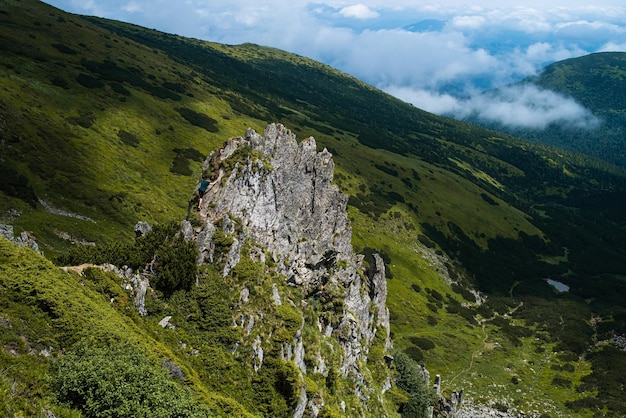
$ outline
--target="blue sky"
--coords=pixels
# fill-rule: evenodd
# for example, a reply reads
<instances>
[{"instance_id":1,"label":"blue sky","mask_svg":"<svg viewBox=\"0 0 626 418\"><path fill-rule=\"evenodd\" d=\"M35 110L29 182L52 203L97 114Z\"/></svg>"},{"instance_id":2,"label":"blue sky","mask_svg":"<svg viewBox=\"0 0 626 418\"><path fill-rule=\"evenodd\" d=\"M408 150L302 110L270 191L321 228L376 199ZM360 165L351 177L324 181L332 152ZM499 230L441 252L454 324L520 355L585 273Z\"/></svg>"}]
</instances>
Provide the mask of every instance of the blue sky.
<instances>
[{"instance_id":1,"label":"blue sky","mask_svg":"<svg viewBox=\"0 0 626 418\"><path fill-rule=\"evenodd\" d=\"M50 4L68 12L93 15L129 22L170 33L229 44L248 42L275 47L315 59L338 68L421 108L435 113L464 117L475 111L483 117L506 125L542 128L553 121L574 121L579 124L593 123L593 117L577 104L566 98L536 89L518 90L506 89L507 85L536 73L546 64L599 51L626 51L626 6L622 0L517 1L407 0L306 1L302 0L106 0L45 0ZM489 88L502 88L504 94L487 98L479 94Z\"/></svg>"}]
</instances>

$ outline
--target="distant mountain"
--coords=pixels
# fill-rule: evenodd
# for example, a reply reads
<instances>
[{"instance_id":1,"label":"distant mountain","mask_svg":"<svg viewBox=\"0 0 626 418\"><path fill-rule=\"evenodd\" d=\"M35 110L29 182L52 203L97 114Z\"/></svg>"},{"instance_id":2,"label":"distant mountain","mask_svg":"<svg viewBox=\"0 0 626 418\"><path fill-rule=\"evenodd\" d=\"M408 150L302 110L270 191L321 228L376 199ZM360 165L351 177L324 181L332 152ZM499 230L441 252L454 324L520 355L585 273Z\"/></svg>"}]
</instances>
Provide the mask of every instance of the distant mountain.
<instances>
[{"instance_id":1,"label":"distant mountain","mask_svg":"<svg viewBox=\"0 0 626 418\"><path fill-rule=\"evenodd\" d=\"M158 397L174 394L180 408L200 409L181 388L200 395L194 400L226 415L294 416L305 397L320 416L339 416L355 411L406 417L415 406L413 380L398 383L398 373L424 377L416 362L441 375L444 395L463 389L466 402L532 415L591 416L598 410L617 416L625 414L621 386L626 369L621 343L626 332L626 173L603 161L424 112L332 68L303 57L252 44L232 46L189 39L115 21L68 14L34 0L7 0L0 7L0 222L23 243L33 243L58 265L78 260L77 252L104 265L130 263L155 284L145 295L145 318L134 311L133 298L115 276L91 270L70 278L31 250L20 250L0 239L0 415L35 416L51 409L60 416L76 414L78 406L60 402L46 377L66 367L85 380L66 382L65 391L107 378L107 371L137 365L129 379L148 374ZM364 393L336 367L346 362L336 346L359 338L354 324L330 329L333 339L323 339L324 323L346 318L341 288L327 279L340 270L369 285L371 278L328 251L305 260L299 249L318 248L310 234L283 237L296 255L283 258L247 241L245 251L256 256L224 275L221 263L237 257L244 219L253 218L255 208L242 208L202 236L210 263L202 273L210 286L195 286L193 248L173 232L186 217L193 228L220 203L210 200L199 216L192 209L200 176L212 170L207 156L250 127L261 133L268 122L279 122L303 139L313 136L320 151L326 147L335 163L333 182L346 197L354 254L363 254L363 264L384 263L394 358L383 358L383 331L374 333L371 357L380 360L360 369L376 391ZM226 174L245 168L259 177L272 170L272 161L248 147L224 162ZM327 273L315 284L328 289L313 298L297 276L316 266ZM155 239L136 239L133 228L139 220L155 226ZM245 344L245 326L268 327L255 346ZM259 347L277 362L255 370L250 360L261 358ZM249 297L245 318L232 314ZM568 292L559 292L550 283L568 285ZM277 269L291 261L295 267L287 272ZM356 288L352 296L375 297ZM275 191L265 182L265 197ZM324 313L324 321L306 313ZM270 344L280 336L286 345ZM282 285L275 299L273 284Z\"/></svg>"},{"instance_id":2,"label":"distant mountain","mask_svg":"<svg viewBox=\"0 0 626 418\"><path fill-rule=\"evenodd\" d=\"M544 88L553 90L570 96L597 115L603 117L618 117L622 122L626 121L626 52L605 52L592 54L581 57L557 62L548 66L537 76L527 81Z\"/></svg>"},{"instance_id":3,"label":"distant mountain","mask_svg":"<svg viewBox=\"0 0 626 418\"><path fill-rule=\"evenodd\" d=\"M490 127L500 129L517 136L546 144L584 153L604 160L622 167L626 167L626 52L603 52L553 63L542 70L539 75L522 81L518 86L534 85L540 88L554 91L571 98L592 112L601 122L595 129L583 129L563 124L554 124L541 131L529 129L511 129L494 124L486 124L482 121L476 120L476 122Z\"/></svg>"},{"instance_id":4,"label":"distant mountain","mask_svg":"<svg viewBox=\"0 0 626 418\"><path fill-rule=\"evenodd\" d=\"M426 19L406 26L402 29L412 32L430 32L441 31L447 22L434 19Z\"/></svg>"}]
</instances>

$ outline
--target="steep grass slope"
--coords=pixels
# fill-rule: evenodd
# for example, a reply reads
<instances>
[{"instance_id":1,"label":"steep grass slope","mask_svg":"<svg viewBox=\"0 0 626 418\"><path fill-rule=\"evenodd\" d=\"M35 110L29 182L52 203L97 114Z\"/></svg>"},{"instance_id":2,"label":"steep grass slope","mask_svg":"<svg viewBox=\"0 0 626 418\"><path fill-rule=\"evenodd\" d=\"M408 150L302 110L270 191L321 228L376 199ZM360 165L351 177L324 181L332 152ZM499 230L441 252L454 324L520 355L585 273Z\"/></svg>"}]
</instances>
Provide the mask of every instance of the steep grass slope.
<instances>
[{"instance_id":1,"label":"steep grass slope","mask_svg":"<svg viewBox=\"0 0 626 418\"><path fill-rule=\"evenodd\" d=\"M249 415L245 408L232 399L227 399L208 391L202 384L198 375L175 342L168 341L167 334L153 323L141 320L115 276L93 269L83 276L63 272L43 257L0 238L0 303L2 307L0 318L2 349L0 355L2 370L0 377L0 412L5 416L42 416L46 409L63 416L80 416L77 412L59 405L55 397L61 389L73 388L66 397L77 399L82 396L93 396L96 402L121 402L126 397L137 396L137 401L146 402L138 396L158 398L148 405L155 408L145 416L169 416L175 410L189 416L227 415L231 413L243 416ZM77 355L93 361L95 366L86 360L75 365L51 363L50 359L76 351ZM184 389L177 386L160 365L168 363L176 364L181 375L185 376ZM139 359L147 359L142 368L132 369ZM128 390L122 385L125 380L136 384ZM95 376L103 382L99 389L91 376ZM107 361L116 365L103 373ZM98 365L97 353L101 353L104 361ZM86 368L91 375L79 375ZM147 387L139 387L142 380L147 383ZM168 410L167 415L160 414L161 409ZM107 378L111 387L104 386ZM95 412L99 405L91 405ZM101 416L91 412L90 416ZM82 382L82 390L77 382Z\"/></svg>"},{"instance_id":2,"label":"steep grass slope","mask_svg":"<svg viewBox=\"0 0 626 418\"><path fill-rule=\"evenodd\" d=\"M606 387L595 378L605 371L606 358L623 358L609 342L612 336L625 334L626 264L625 174L616 167L579 155L525 142L498 133L423 112L331 68L293 54L249 44L230 46L187 39L117 22L71 15L35 1L6 0L0 8L0 138L0 210L2 221L34 235L48 256L55 256L74 244L130 239L135 221L161 222L183 219L204 157L229 137L241 135L248 126L261 131L267 122L280 121L301 136L314 136L319 144L331 150L337 163L335 181L349 197L356 251L384 253L389 273L389 303L396 346L444 377L444 391L463 387L474 400L498 399L502 407L568 414L567 405L621 411L613 386ZM558 294L544 281L548 277L570 285L570 292ZM474 288L488 295L487 302L477 306Z\"/></svg>"}]
</instances>

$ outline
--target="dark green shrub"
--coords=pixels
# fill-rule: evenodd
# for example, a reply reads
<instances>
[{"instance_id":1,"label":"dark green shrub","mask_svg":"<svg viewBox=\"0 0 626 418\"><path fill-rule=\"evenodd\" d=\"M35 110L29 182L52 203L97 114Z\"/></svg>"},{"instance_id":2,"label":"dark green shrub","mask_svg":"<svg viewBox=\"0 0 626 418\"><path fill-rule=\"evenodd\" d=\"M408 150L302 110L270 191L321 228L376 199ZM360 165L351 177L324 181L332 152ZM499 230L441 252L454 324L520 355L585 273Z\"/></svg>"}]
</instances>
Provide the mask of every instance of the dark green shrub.
<instances>
[{"instance_id":1,"label":"dark green shrub","mask_svg":"<svg viewBox=\"0 0 626 418\"><path fill-rule=\"evenodd\" d=\"M452 290L456 293L460 294L463 298L465 300L469 302L475 302L476 298L472 292L471 292L466 288L458 284L454 283L451 286ZM450 270L451 275L453 274L453 270Z\"/></svg>"},{"instance_id":2,"label":"dark green shrub","mask_svg":"<svg viewBox=\"0 0 626 418\"><path fill-rule=\"evenodd\" d=\"M409 337L409 340L415 345L424 350L429 350L435 348L435 343L431 340L427 338L412 336L413 337Z\"/></svg>"},{"instance_id":3,"label":"dark green shrub","mask_svg":"<svg viewBox=\"0 0 626 418\"><path fill-rule=\"evenodd\" d=\"M119 280L115 274L111 272L106 272L97 268L88 268L83 271L83 282L91 287L99 293L104 295L109 300L114 300L118 303L125 304L128 298L127 293L122 288L119 283Z\"/></svg>"},{"instance_id":4,"label":"dark green shrub","mask_svg":"<svg viewBox=\"0 0 626 418\"><path fill-rule=\"evenodd\" d=\"M171 173L186 176L191 176L193 173L189 163L191 161L198 161L202 162L204 159L204 155L195 149L191 148L187 148L183 149L179 148L175 148L174 151L176 154L173 160L170 169Z\"/></svg>"},{"instance_id":5,"label":"dark green shrub","mask_svg":"<svg viewBox=\"0 0 626 418\"><path fill-rule=\"evenodd\" d=\"M60 52L67 54L73 55L77 53L77 51L67 46L67 45L55 43L51 45Z\"/></svg>"},{"instance_id":6,"label":"dark green shrub","mask_svg":"<svg viewBox=\"0 0 626 418\"><path fill-rule=\"evenodd\" d=\"M274 341L280 343L287 342L291 342L294 338L298 330L302 324L302 318L294 308L287 304L283 304L275 307L276 318L279 322L272 337Z\"/></svg>"},{"instance_id":7,"label":"dark green shrub","mask_svg":"<svg viewBox=\"0 0 626 418\"><path fill-rule=\"evenodd\" d=\"M138 147L138 146L140 142L139 138L135 135L131 133L124 130L120 130L118 133L118 138L126 145L134 147Z\"/></svg>"},{"instance_id":8,"label":"dark green shrub","mask_svg":"<svg viewBox=\"0 0 626 418\"><path fill-rule=\"evenodd\" d=\"M80 342L70 353L55 360L52 366L51 386L59 402L78 410L88 417L206 417L210 412L203 406L194 402L191 396L185 389L170 378L166 370L159 366L153 364L135 348L129 345L120 345L109 347L100 347Z\"/></svg>"},{"instance_id":9,"label":"dark green shrub","mask_svg":"<svg viewBox=\"0 0 626 418\"><path fill-rule=\"evenodd\" d=\"M180 289L190 289L196 278L197 270L197 248L193 242L184 240L176 223L165 225L156 225L150 233L136 239L135 243L131 244L116 242L103 244L95 246L78 246L71 248L69 252L58 256L55 260L56 265L79 265L85 263L102 264L109 263L119 267L127 266L137 270L141 270L151 263L151 285L156 289L161 291L167 296Z\"/></svg>"},{"instance_id":10,"label":"dark green shrub","mask_svg":"<svg viewBox=\"0 0 626 418\"><path fill-rule=\"evenodd\" d=\"M392 201L389 200L390 198L385 191L379 188L374 188L370 194L359 193L355 196L353 195L349 197L348 205L358 208L362 212L377 218L382 214L388 211L393 205Z\"/></svg>"},{"instance_id":11,"label":"dark green shrub","mask_svg":"<svg viewBox=\"0 0 626 418\"><path fill-rule=\"evenodd\" d=\"M54 261L55 265L65 266L78 265L87 263L98 264L110 263L119 266L127 265L137 269L138 266L129 264L129 256L132 252L132 246L122 243L117 242L113 243L106 243L101 245L93 246L78 245L70 248L68 252L57 256Z\"/></svg>"},{"instance_id":12,"label":"dark green shrub","mask_svg":"<svg viewBox=\"0 0 626 418\"><path fill-rule=\"evenodd\" d=\"M215 250L216 259L220 261L220 256L227 254L234 241L233 237L229 234L225 234L222 229L220 224L218 223L216 231L213 237L213 242ZM221 257L222 261L220 264L222 268L225 262L225 257Z\"/></svg>"},{"instance_id":13,"label":"dark green shrub","mask_svg":"<svg viewBox=\"0 0 626 418\"><path fill-rule=\"evenodd\" d=\"M379 170L394 177L398 177L398 171L396 170L383 165L375 164L374 167Z\"/></svg>"},{"instance_id":14,"label":"dark green shrub","mask_svg":"<svg viewBox=\"0 0 626 418\"><path fill-rule=\"evenodd\" d=\"M419 234L418 237L418 241L424 245L428 248L435 248L436 244L432 241L425 235L423 234Z\"/></svg>"},{"instance_id":15,"label":"dark green shrub","mask_svg":"<svg viewBox=\"0 0 626 418\"><path fill-rule=\"evenodd\" d=\"M404 349L404 353L410 357L410 358L416 362L421 362L423 359L423 352L419 347L412 345Z\"/></svg>"},{"instance_id":16,"label":"dark green shrub","mask_svg":"<svg viewBox=\"0 0 626 418\"><path fill-rule=\"evenodd\" d=\"M197 265L198 251L194 241L185 241L181 235L178 235L169 242L164 243L155 253L155 265L156 275L155 279L151 281L152 287L162 291L167 297L175 291L181 289L189 290L195 281L197 272Z\"/></svg>"},{"instance_id":17,"label":"dark green shrub","mask_svg":"<svg viewBox=\"0 0 626 418\"><path fill-rule=\"evenodd\" d=\"M189 293L184 293L185 297L195 303L195 311L184 312L188 315L189 320L197 325L198 329L204 332L203 338L220 342L229 348L237 339L237 329L232 326L232 307L234 303L233 296L223 279L217 273L213 276L209 277L204 277L201 284L197 287L193 287Z\"/></svg>"},{"instance_id":18,"label":"dark green shrub","mask_svg":"<svg viewBox=\"0 0 626 418\"><path fill-rule=\"evenodd\" d=\"M127 89L121 84L116 82L112 82L111 84L110 82L111 89L115 92L124 96L131 96L131 92Z\"/></svg>"},{"instance_id":19,"label":"dark green shrub","mask_svg":"<svg viewBox=\"0 0 626 418\"><path fill-rule=\"evenodd\" d=\"M83 86L87 88L93 89L96 88L102 88L104 85L104 83L98 79L87 74L81 73L76 77L76 81Z\"/></svg>"},{"instance_id":20,"label":"dark green shrub","mask_svg":"<svg viewBox=\"0 0 626 418\"><path fill-rule=\"evenodd\" d=\"M401 414L403 418L411 418L416 417L418 418L427 417L428 408L434 404L435 399L435 395L430 387L430 383L425 380L417 363L404 353L398 351L394 352L395 366L397 372L396 383L399 388L407 392L409 396L409 400L401 409Z\"/></svg>"},{"instance_id":21,"label":"dark green shrub","mask_svg":"<svg viewBox=\"0 0 626 418\"><path fill-rule=\"evenodd\" d=\"M170 172L177 175L186 176L192 176L193 172L189 165L188 159L181 155L177 154L172 161L172 163L170 168Z\"/></svg>"},{"instance_id":22,"label":"dark green shrub","mask_svg":"<svg viewBox=\"0 0 626 418\"><path fill-rule=\"evenodd\" d=\"M88 113L83 113L79 116L66 118L69 124L81 126L86 129L90 128L96 121L96 117L91 113L87 112Z\"/></svg>"},{"instance_id":23,"label":"dark green shrub","mask_svg":"<svg viewBox=\"0 0 626 418\"><path fill-rule=\"evenodd\" d=\"M567 388L571 387L572 383L570 379L567 379L560 376L555 376L552 381L552 385L555 386L565 387Z\"/></svg>"},{"instance_id":24,"label":"dark green shrub","mask_svg":"<svg viewBox=\"0 0 626 418\"><path fill-rule=\"evenodd\" d=\"M66 80L58 76L56 76L51 79L51 83L56 86L64 89L68 89L70 87L69 86Z\"/></svg>"},{"instance_id":25,"label":"dark green shrub","mask_svg":"<svg viewBox=\"0 0 626 418\"><path fill-rule=\"evenodd\" d=\"M390 191L387 195L390 200L394 202L405 203L405 201L404 197L400 194L392 191L391 193Z\"/></svg>"},{"instance_id":26,"label":"dark green shrub","mask_svg":"<svg viewBox=\"0 0 626 418\"><path fill-rule=\"evenodd\" d=\"M441 302L443 301L443 297L438 291L428 288L426 290L429 295L432 296L432 300L430 297L429 300L434 301Z\"/></svg>"},{"instance_id":27,"label":"dark green shrub","mask_svg":"<svg viewBox=\"0 0 626 418\"><path fill-rule=\"evenodd\" d=\"M258 373L253 379L252 383L254 390L255 402L264 416L279 417L284 417L292 415L293 410L297 404L300 394L300 376L297 367L291 362L276 359L269 357L264 363Z\"/></svg>"},{"instance_id":28,"label":"dark green shrub","mask_svg":"<svg viewBox=\"0 0 626 418\"><path fill-rule=\"evenodd\" d=\"M204 129L210 132L219 132L219 129L216 125L218 121L214 119L205 114L197 112L187 108L176 108L176 111L186 120L193 125Z\"/></svg>"},{"instance_id":29,"label":"dark green shrub","mask_svg":"<svg viewBox=\"0 0 626 418\"><path fill-rule=\"evenodd\" d=\"M336 390L338 377L338 373L336 368L331 366L328 371L328 373L325 379L325 384L329 391L331 395L334 395Z\"/></svg>"},{"instance_id":30,"label":"dark green shrub","mask_svg":"<svg viewBox=\"0 0 626 418\"><path fill-rule=\"evenodd\" d=\"M481 193L480 195L482 199L491 205L495 206L499 205L495 200L485 193Z\"/></svg>"},{"instance_id":31,"label":"dark green shrub","mask_svg":"<svg viewBox=\"0 0 626 418\"><path fill-rule=\"evenodd\" d=\"M170 99L175 101L179 101L183 98L169 89L165 87L151 84L147 84L144 88L156 97L163 99Z\"/></svg>"},{"instance_id":32,"label":"dark green shrub","mask_svg":"<svg viewBox=\"0 0 626 418\"><path fill-rule=\"evenodd\" d=\"M178 83L164 82L163 85L164 88L168 89L177 93L183 94L186 92L185 87L181 84Z\"/></svg>"},{"instance_id":33,"label":"dark green shrub","mask_svg":"<svg viewBox=\"0 0 626 418\"><path fill-rule=\"evenodd\" d=\"M9 196L18 198L28 203L31 207L35 207L37 204L37 197L27 177L15 171L3 166L0 166L0 177L3 181L0 181L0 191Z\"/></svg>"}]
</instances>

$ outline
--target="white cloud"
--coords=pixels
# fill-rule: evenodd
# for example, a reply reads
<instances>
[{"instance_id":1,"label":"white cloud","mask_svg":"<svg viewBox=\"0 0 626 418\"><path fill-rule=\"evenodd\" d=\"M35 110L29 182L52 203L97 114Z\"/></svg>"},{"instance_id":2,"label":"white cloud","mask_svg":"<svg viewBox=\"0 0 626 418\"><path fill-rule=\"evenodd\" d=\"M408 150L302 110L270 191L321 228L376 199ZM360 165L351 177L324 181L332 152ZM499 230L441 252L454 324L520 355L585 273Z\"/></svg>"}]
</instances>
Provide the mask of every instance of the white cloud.
<instances>
[{"instance_id":1,"label":"white cloud","mask_svg":"<svg viewBox=\"0 0 626 418\"><path fill-rule=\"evenodd\" d=\"M512 128L521 128L542 130L555 123L563 124L582 129L591 129L597 127L600 122L591 112L572 99L549 90L544 90L532 85L503 88L494 94L477 94L468 99L459 99L449 95L421 90L413 91L407 88L391 88L387 91L416 106L434 113L449 115L461 119L474 118Z\"/></svg>"},{"instance_id":2,"label":"white cloud","mask_svg":"<svg viewBox=\"0 0 626 418\"><path fill-rule=\"evenodd\" d=\"M486 24L487 20L483 16L479 16L475 15L476 16L457 16L452 19L451 26L462 29L478 29Z\"/></svg>"},{"instance_id":3,"label":"white cloud","mask_svg":"<svg viewBox=\"0 0 626 418\"><path fill-rule=\"evenodd\" d=\"M565 97L552 91L540 89L534 86L525 86L523 87L512 87L501 90L497 95L477 96L470 100L469 107L480 119L499 123L506 126L539 129L544 129L552 123L565 123L577 128L595 127L598 122L591 112L570 98Z\"/></svg>"},{"instance_id":4,"label":"white cloud","mask_svg":"<svg viewBox=\"0 0 626 418\"><path fill-rule=\"evenodd\" d=\"M348 6L342 8L339 13L343 16L352 18L361 19L368 19L377 18L380 16L377 12L372 10L367 6L363 4L358 4L354 5Z\"/></svg>"},{"instance_id":5,"label":"white cloud","mask_svg":"<svg viewBox=\"0 0 626 418\"><path fill-rule=\"evenodd\" d=\"M143 12L143 7L137 2L133 1L123 6L123 10L126 12L130 13L134 13Z\"/></svg>"},{"instance_id":6,"label":"white cloud","mask_svg":"<svg viewBox=\"0 0 626 418\"><path fill-rule=\"evenodd\" d=\"M388 93L419 108L435 114L454 114L460 111L462 104L460 100L448 94L441 94L436 92L425 90L417 90L407 87L388 86L385 90Z\"/></svg>"},{"instance_id":7,"label":"white cloud","mask_svg":"<svg viewBox=\"0 0 626 418\"><path fill-rule=\"evenodd\" d=\"M598 51L626 51L626 7L621 0L595 0L591 6L587 0L527 0L522 4L491 0L469 3L465 0L392 0L267 0L263 2L256 0L183 0L175 2L168 0L45 0L67 11L90 14L127 21L158 30L229 44L251 42L283 49L322 61L434 113L462 115L463 109L470 109L485 118L498 118L505 123L540 127L555 120L588 120L577 106L543 92L521 91L512 96L492 97L475 94L482 90L502 87L534 74L543 66L552 62ZM424 32L411 32L401 29L428 20L441 24L424 26Z\"/></svg>"},{"instance_id":8,"label":"white cloud","mask_svg":"<svg viewBox=\"0 0 626 418\"><path fill-rule=\"evenodd\" d=\"M620 44L612 42L608 42L601 47L599 48L598 52L626 52L626 42Z\"/></svg>"}]
</instances>

